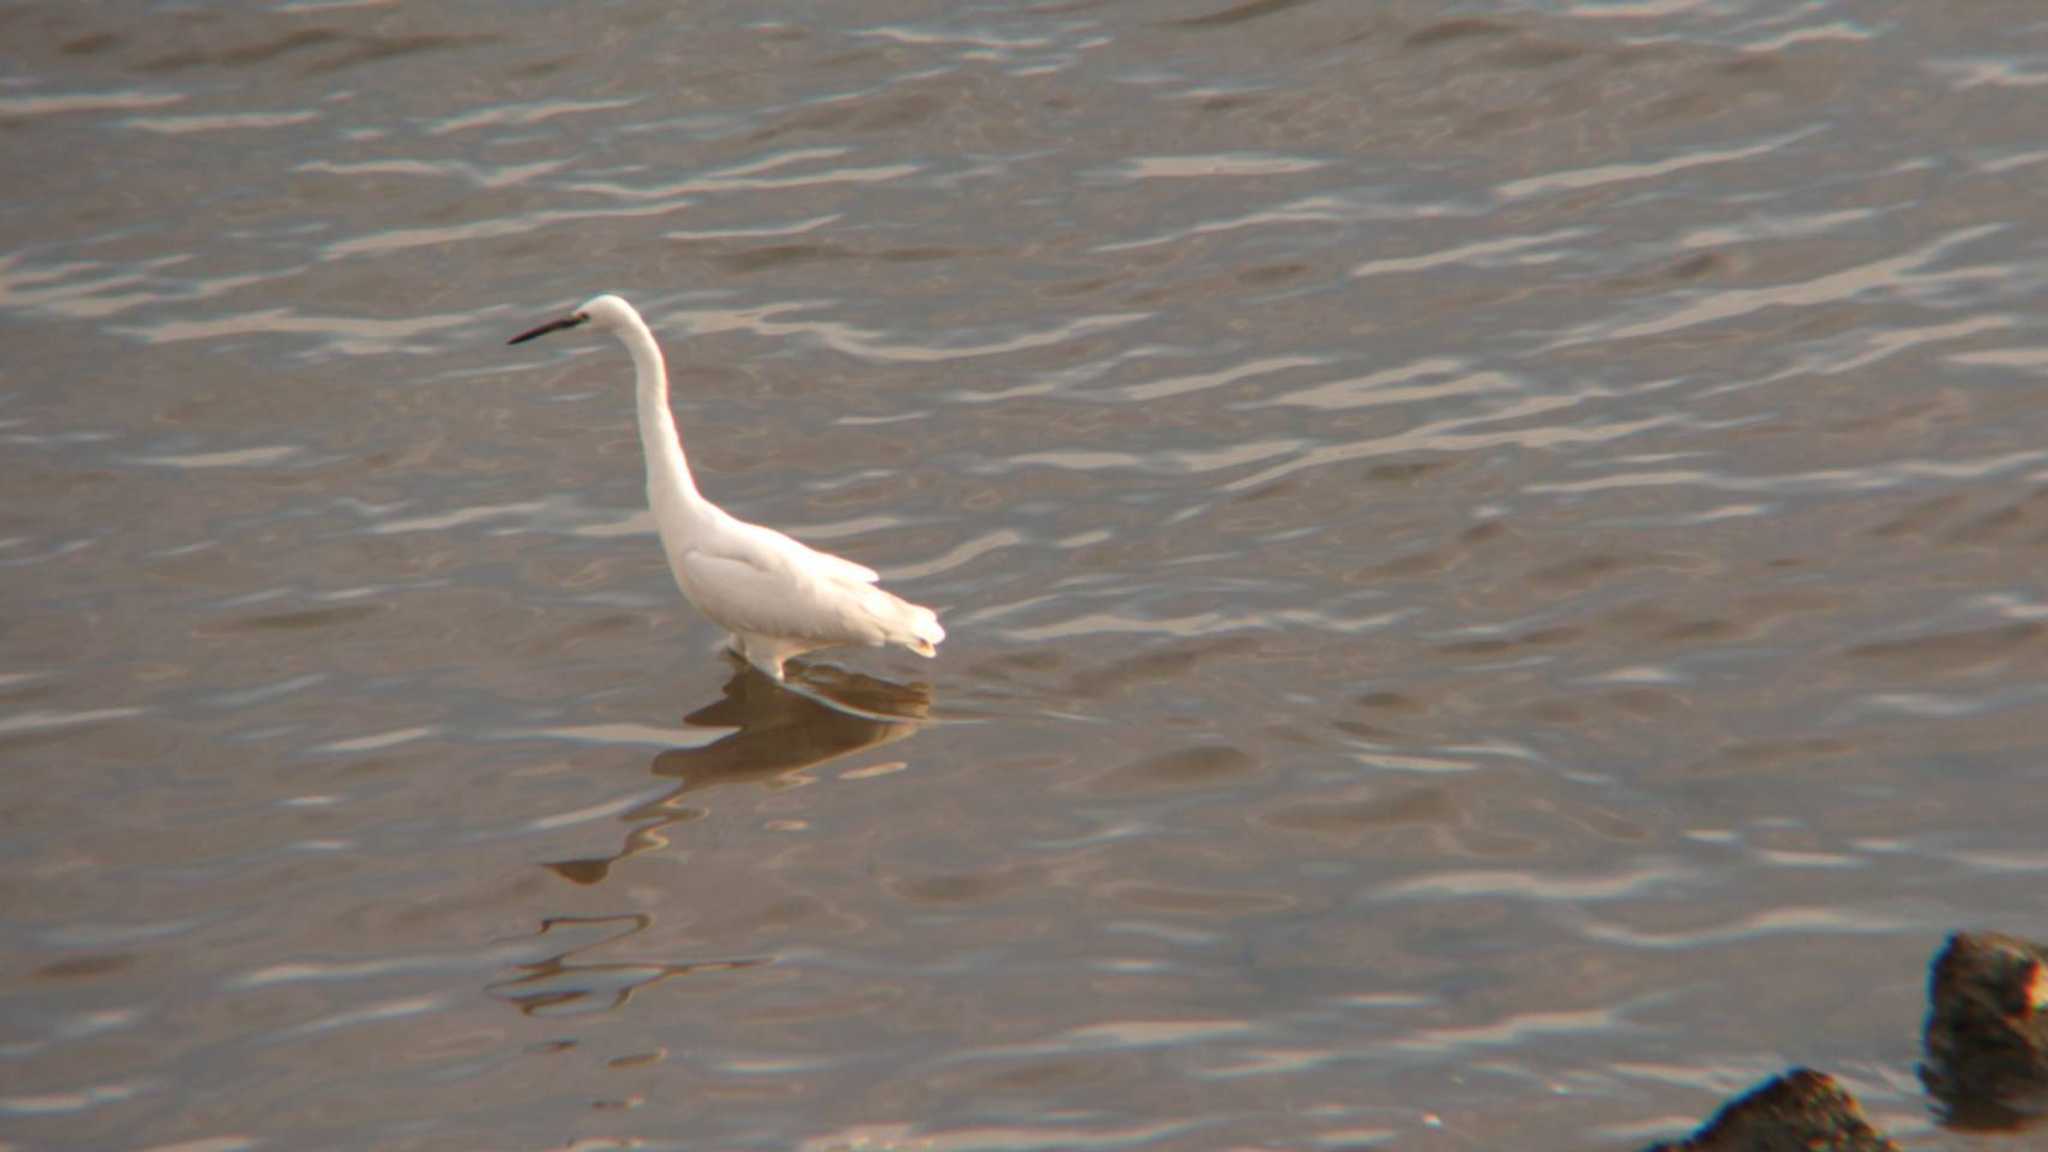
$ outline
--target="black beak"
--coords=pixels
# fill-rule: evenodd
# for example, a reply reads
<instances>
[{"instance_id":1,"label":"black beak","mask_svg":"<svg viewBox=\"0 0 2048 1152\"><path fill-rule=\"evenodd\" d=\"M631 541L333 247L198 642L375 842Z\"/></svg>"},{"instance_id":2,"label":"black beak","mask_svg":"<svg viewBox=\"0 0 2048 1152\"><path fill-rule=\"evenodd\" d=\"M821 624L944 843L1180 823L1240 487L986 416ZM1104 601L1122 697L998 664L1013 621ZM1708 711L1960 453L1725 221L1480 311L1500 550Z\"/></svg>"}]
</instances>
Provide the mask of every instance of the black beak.
<instances>
[{"instance_id":1,"label":"black beak","mask_svg":"<svg viewBox=\"0 0 2048 1152\"><path fill-rule=\"evenodd\" d=\"M588 318L580 313L542 324L510 339L507 344L515 345L557 331L575 327L586 322Z\"/></svg>"}]
</instances>

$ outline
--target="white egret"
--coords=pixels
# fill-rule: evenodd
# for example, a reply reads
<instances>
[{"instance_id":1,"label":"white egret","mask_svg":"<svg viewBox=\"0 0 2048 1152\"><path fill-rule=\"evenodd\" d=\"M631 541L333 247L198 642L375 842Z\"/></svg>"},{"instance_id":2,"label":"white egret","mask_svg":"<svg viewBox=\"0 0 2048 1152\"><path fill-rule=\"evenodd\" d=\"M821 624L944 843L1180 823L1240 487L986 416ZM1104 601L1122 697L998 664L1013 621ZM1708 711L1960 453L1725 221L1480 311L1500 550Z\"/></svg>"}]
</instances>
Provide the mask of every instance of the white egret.
<instances>
[{"instance_id":1,"label":"white egret","mask_svg":"<svg viewBox=\"0 0 2048 1152\"><path fill-rule=\"evenodd\" d=\"M783 681L785 660L805 652L834 646L897 644L930 658L946 634L931 609L909 603L876 585L878 573L851 561L813 549L777 531L736 519L702 496L692 476L668 401L669 386L661 349L639 313L621 297L607 294L591 298L568 316L538 326L511 339L511 345L584 324L612 332L628 347L636 370L638 425L645 457L648 499L674 577L685 597L710 620L731 632L730 649L774 680Z\"/></svg>"}]
</instances>

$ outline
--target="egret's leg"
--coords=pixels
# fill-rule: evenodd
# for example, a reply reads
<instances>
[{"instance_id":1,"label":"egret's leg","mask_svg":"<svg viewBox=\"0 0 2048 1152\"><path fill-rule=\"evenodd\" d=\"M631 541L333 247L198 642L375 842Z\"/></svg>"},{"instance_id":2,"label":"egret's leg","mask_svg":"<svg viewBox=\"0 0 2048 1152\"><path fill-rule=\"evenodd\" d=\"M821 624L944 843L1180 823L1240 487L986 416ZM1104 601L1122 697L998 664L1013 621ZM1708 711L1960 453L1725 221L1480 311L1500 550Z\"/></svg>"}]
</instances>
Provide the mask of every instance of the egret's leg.
<instances>
[{"instance_id":1,"label":"egret's leg","mask_svg":"<svg viewBox=\"0 0 2048 1152\"><path fill-rule=\"evenodd\" d=\"M732 635L733 649L741 658L775 682L780 683L785 679L783 660L792 653L785 650L784 646L769 638L738 633Z\"/></svg>"}]
</instances>

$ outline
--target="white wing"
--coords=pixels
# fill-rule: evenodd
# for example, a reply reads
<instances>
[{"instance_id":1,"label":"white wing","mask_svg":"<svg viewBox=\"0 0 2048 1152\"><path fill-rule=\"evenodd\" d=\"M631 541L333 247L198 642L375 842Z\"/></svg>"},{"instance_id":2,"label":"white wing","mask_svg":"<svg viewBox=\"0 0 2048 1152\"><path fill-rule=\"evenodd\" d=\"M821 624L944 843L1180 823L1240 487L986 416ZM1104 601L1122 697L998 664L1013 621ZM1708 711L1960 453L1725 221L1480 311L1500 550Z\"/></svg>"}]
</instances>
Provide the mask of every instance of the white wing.
<instances>
[{"instance_id":1,"label":"white wing","mask_svg":"<svg viewBox=\"0 0 2048 1152\"><path fill-rule=\"evenodd\" d=\"M840 557L814 549L776 530L742 521L727 515L717 535L721 538L712 549L715 553L770 567L779 560L796 568L816 570L834 575L839 579L874 585L879 579L878 572Z\"/></svg>"},{"instance_id":2,"label":"white wing","mask_svg":"<svg viewBox=\"0 0 2048 1152\"><path fill-rule=\"evenodd\" d=\"M871 585L879 578L871 569L808 547L779 532L724 516L714 529L694 535L670 555L671 566L684 593L709 618L731 631L783 638L800 638L824 644L877 644L887 640L895 597Z\"/></svg>"}]
</instances>

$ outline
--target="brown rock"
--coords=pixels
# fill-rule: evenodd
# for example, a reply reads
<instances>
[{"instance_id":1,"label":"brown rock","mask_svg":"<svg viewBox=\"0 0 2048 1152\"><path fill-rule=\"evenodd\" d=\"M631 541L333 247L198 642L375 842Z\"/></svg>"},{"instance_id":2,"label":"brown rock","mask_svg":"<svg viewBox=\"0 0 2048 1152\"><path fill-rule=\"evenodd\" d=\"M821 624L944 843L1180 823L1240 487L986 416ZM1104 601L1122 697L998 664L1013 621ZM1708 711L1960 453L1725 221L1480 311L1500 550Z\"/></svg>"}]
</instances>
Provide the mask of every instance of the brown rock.
<instances>
[{"instance_id":1,"label":"brown rock","mask_svg":"<svg viewBox=\"0 0 2048 1152\"><path fill-rule=\"evenodd\" d=\"M2048 948L2020 938L1996 933L1956 933L1933 962L1929 987L1930 1009L1924 1030L1924 1060L1919 1070L1922 1082L1955 1122L1968 1126L2001 1126L2014 1114L2038 1110L2048 1093L2048 988Z\"/></svg>"},{"instance_id":2,"label":"brown rock","mask_svg":"<svg viewBox=\"0 0 2048 1152\"><path fill-rule=\"evenodd\" d=\"M1829 1076L1800 1067L1771 1080L1723 1106L1713 1119L1682 1144L1657 1144L1645 1152L1899 1152L1899 1147L1867 1123L1856 1100Z\"/></svg>"}]
</instances>

